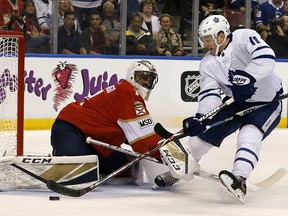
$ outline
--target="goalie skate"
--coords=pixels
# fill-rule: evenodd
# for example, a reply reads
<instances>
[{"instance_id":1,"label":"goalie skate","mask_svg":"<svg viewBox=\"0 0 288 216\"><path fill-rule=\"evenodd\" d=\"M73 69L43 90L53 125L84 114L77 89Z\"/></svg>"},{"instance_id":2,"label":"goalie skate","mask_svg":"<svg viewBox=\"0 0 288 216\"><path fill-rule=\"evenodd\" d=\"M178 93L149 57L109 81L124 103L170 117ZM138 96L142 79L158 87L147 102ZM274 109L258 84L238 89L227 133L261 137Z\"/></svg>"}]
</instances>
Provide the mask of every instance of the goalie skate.
<instances>
[{"instance_id":1,"label":"goalie skate","mask_svg":"<svg viewBox=\"0 0 288 216\"><path fill-rule=\"evenodd\" d=\"M219 178L221 182L234 197L243 204L245 203L245 202L244 198L246 194L246 179L240 176L239 177L234 176L231 172L224 170L219 173Z\"/></svg>"},{"instance_id":2,"label":"goalie skate","mask_svg":"<svg viewBox=\"0 0 288 216\"><path fill-rule=\"evenodd\" d=\"M162 188L169 187L178 182L179 182L180 179L174 178L170 172L168 172L170 171L166 172L160 175L156 176L155 181L154 179L155 185L154 184L153 189L156 189L158 187Z\"/></svg>"}]
</instances>

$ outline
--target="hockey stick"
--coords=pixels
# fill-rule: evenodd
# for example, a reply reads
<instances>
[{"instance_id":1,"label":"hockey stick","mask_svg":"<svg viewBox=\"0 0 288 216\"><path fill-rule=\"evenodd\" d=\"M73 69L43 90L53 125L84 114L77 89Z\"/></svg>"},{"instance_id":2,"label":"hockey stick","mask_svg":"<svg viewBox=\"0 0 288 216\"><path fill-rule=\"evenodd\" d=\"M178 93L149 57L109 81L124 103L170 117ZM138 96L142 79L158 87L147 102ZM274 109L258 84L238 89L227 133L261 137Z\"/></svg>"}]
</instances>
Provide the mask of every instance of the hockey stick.
<instances>
[{"instance_id":1,"label":"hockey stick","mask_svg":"<svg viewBox=\"0 0 288 216\"><path fill-rule=\"evenodd\" d=\"M70 188L64 186L59 184L52 180L48 180L46 184L47 187L51 190L60 194L68 196L76 197L80 197L101 185L105 183L106 181L122 172L132 166L138 162L142 159L152 154L171 141L178 140L186 136L181 130L180 132L179 132L164 140L155 147L152 149L147 151L143 154L142 154L113 172L106 176L101 180L85 188L77 190ZM231 98L219 106L213 109L202 117L201 117L200 121L213 117L214 115L227 106L234 102L234 98Z\"/></svg>"},{"instance_id":2,"label":"hockey stick","mask_svg":"<svg viewBox=\"0 0 288 216\"><path fill-rule=\"evenodd\" d=\"M286 168L281 167L272 174L267 178L255 184L251 184L247 186L251 187L249 189L252 191L257 191L265 189L275 184L285 176L288 172ZM200 173L194 173L194 175L212 180L219 182L220 182L219 177L218 175L212 174L202 171L198 172ZM157 134L162 137L165 138L165 137L169 137L173 134L167 130L159 123L157 123L157 127L155 125L155 132L157 128L158 134L157 132Z\"/></svg>"},{"instance_id":3,"label":"hockey stick","mask_svg":"<svg viewBox=\"0 0 288 216\"><path fill-rule=\"evenodd\" d=\"M134 165L142 159L157 151L157 150L171 141L180 139L184 135L181 133L177 133L170 137L169 138L169 139L164 140L152 149L147 151L129 162L113 172L106 176L102 179L95 183L85 188L81 189L74 189L66 187L52 180L48 180L46 184L47 187L51 190L57 193L68 196L75 197L80 197L94 189L103 184L108 180L119 174L125 170L129 168Z\"/></svg>"},{"instance_id":4,"label":"hockey stick","mask_svg":"<svg viewBox=\"0 0 288 216\"><path fill-rule=\"evenodd\" d=\"M267 188L270 187L276 183L280 180L287 174L287 170L286 169L282 167L277 170L268 177L265 179L257 183L253 184L248 184L248 189L251 191L259 191ZM86 142L90 144L94 144L97 145L113 150L121 152L131 156L138 157L142 154L134 151L115 146L112 145L107 143L92 139L91 137L87 137ZM201 170L199 171L194 173L194 175L199 177L213 181L220 183L220 180L218 175L210 173ZM165 164L160 161L152 157L148 156L144 159L148 159L148 160L156 163ZM169 132L170 136L172 134L168 131L167 130L167 135Z\"/></svg>"},{"instance_id":5,"label":"hockey stick","mask_svg":"<svg viewBox=\"0 0 288 216\"><path fill-rule=\"evenodd\" d=\"M143 154L134 151L122 148L117 146L112 146L114 145L110 144L96 140L92 139L91 137L87 137L86 141L87 143L96 145L113 150L121 152L134 157L138 157L142 155ZM194 175L207 179L220 182L218 175L208 173L200 170L200 171L194 173ZM145 159L146 159L153 162L166 165L166 164L152 157L148 156L146 156ZM169 133L171 132L166 131ZM171 135L173 135L172 133Z\"/></svg>"},{"instance_id":6,"label":"hockey stick","mask_svg":"<svg viewBox=\"0 0 288 216\"><path fill-rule=\"evenodd\" d=\"M26 169L22 167L18 166L19 165L12 163L14 164L9 164L12 166L25 173L44 183L45 184L46 184L48 180L45 180L47 179L40 177L42 176L37 175Z\"/></svg>"},{"instance_id":7,"label":"hockey stick","mask_svg":"<svg viewBox=\"0 0 288 216\"><path fill-rule=\"evenodd\" d=\"M288 98L288 93L286 93L275 100L267 102L260 102L253 106L249 107L234 114L234 115L227 118L206 126L206 130L203 133L210 129L214 127L225 123L241 116L247 115L248 114L271 103L276 101L280 101L284 99ZM171 136L173 134L169 132L159 123L157 123L154 128L155 132L160 136L164 138L167 138ZM217 107L213 110L206 114L201 118L198 120L201 122L206 119L210 118L215 115L219 111L228 105L234 102L234 99L232 98L225 102L229 102L225 105L225 103L221 105L223 107L217 111L213 114L211 114L211 112L218 109L220 107ZM182 131L182 130L178 132L178 133Z\"/></svg>"},{"instance_id":8,"label":"hockey stick","mask_svg":"<svg viewBox=\"0 0 288 216\"><path fill-rule=\"evenodd\" d=\"M91 137L87 137L86 139L86 143L88 144L92 144L96 145L113 150L126 154L131 156L138 157L142 154L141 153L135 152L128 149L123 148L119 146L115 146L111 144L106 143L101 141L92 139ZM157 159L150 156L145 156L147 157L143 158L153 162L163 164L162 161L158 160Z\"/></svg>"},{"instance_id":9,"label":"hockey stick","mask_svg":"<svg viewBox=\"0 0 288 216\"><path fill-rule=\"evenodd\" d=\"M6 157L0 158L0 163L6 163L25 173L28 175L29 175L42 182L45 184L47 183L47 180L44 178L38 175L37 175L30 171L16 164L15 163L14 158L15 160L15 156L10 156Z\"/></svg>"}]
</instances>

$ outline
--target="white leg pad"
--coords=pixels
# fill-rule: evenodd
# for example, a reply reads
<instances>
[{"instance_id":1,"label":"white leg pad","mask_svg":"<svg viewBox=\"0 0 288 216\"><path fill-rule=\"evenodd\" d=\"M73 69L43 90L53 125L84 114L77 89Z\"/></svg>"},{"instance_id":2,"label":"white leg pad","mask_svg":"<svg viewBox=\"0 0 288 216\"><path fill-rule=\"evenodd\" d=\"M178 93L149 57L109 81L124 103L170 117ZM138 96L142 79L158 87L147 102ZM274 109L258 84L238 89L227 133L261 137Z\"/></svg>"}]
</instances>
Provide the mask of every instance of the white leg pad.
<instances>
[{"instance_id":1,"label":"white leg pad","mask_svg":"<svg viewBox=\"0 0 288 216\"><path fill-rule=\"evenodd\" d=\"M200 168L199 164L196 162L190 152L182 145L181 140L177 140L179 141L174 141L170 142L164 146L159 150L163 159L167 164L171 173L174 178L189 180L193 179L194 175L193 173L198 171Z\"/></svg>"},{"instance_id":2,"label":"white leg pad","mask_svg":"<svg viewBox=\"0 0 288 216\"><path fill-rule=\"evenodd\" d=\"M95 155L91 155L87 156L77 156L71 157L65 156L61 157L39 156L30 156L8 157L0 157L0 190L5 191L24 189L47 189L46 185L42 182L10 165L11 164L15 164L47 180L53 180L57 182L73 188L81 188L86 185L88 185L99 180L99 168L98 157Z\"/></svg>"}]
</instances>

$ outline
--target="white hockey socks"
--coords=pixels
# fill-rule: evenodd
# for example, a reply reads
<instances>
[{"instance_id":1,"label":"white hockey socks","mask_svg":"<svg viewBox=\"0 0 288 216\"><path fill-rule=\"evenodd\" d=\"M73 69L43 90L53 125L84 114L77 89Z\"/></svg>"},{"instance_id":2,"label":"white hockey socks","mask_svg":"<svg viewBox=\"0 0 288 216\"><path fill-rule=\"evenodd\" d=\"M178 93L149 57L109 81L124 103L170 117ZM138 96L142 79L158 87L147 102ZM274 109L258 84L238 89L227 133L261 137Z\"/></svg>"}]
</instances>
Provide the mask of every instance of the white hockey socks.
<instances>
[{"instance_id":1,"label":"white hockey socks","mask_svg":"<svg viewBox=\"0 0 288 216\"><path fill-rule=\"evenodd\" d=\"M172 141L167 144L161 148L159 150L161 154L162 158L169 168L169 170L174 178L189 180L193 179L194 175L193 173L199 171L200 167L198 163L196 162L191 154L188 150L188 149L184 147L180 140L175 140L177 141Z\"/></svg>"},{"instance_id":2,"label":"white hockey socks","mask_svg":"<svg viewBox=\"0 0 288 216\"><path fill-rule=\"evenodd\" d=\"M214 147L214 146L208 143L201 139L197 136L192 136L194 137L189 137L189 139L187 143L186 147L193 156L196 162L199 162L202 157L211 149Z\"/></svg>"},{"instance_id":3,"label":"white hockey socks","mask_svg":"<svg viewBox=\"0 0 288 216\"><path fill-rule=\"evenodd\" d=\"M259 153L261 149L262 145L262 143L263 133L256 126L252 125L245 125L239 132L237 142L237 151L235 155L235 158L232 173L237 176L241 176L245 178L248 178L251 172L252 172L256 165L259 159Z\"/></svg>"}]
</instances>

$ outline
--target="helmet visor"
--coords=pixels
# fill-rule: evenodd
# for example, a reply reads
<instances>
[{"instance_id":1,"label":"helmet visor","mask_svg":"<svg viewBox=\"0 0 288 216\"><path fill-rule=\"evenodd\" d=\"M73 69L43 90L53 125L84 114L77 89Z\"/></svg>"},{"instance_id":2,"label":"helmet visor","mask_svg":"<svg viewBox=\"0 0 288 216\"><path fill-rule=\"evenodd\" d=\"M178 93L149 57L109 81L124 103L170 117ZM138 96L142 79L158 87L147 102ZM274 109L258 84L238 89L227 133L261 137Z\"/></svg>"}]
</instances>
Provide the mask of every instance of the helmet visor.
<instances>
[{"instance_id":1,"label":"helmet visor","mask_svg":"<svg viewBox=\"0 0 288 216\"><path fill-rule=\"evenodd\" d=\"M135 71L135 75L134 80L140 85L149 90L152 90L155 86L155 85L158 81L158 76L155 72L143 71Z\"/></svg>"}]
</instances>

